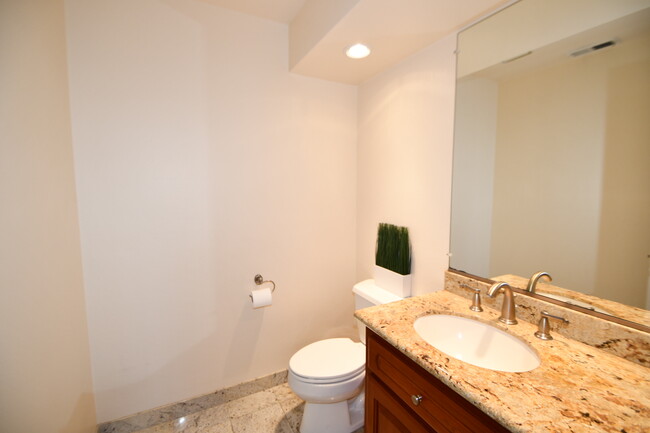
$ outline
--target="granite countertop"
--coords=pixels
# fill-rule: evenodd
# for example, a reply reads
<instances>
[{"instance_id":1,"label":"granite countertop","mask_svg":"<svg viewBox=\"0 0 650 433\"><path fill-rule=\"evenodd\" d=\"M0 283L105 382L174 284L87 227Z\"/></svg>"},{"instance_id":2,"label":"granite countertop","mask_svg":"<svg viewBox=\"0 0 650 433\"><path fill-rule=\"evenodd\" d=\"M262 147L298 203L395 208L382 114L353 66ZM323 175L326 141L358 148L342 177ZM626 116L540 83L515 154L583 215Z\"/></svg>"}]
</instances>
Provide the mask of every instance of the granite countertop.
<instances>
[{"instance_id":1,"label":"granite countertop","mask_svg":"<svg viewBox=\"0 0 650 433\"><path fill-rule=\"evenodd\" d=\"M628 361L593 347L552 332L554 340L544 341L533 336L538 326L520 320L519 324L507 326L497 321L500 312L484 307L484 312L476 313L469 310L470 301L447 291L441 291L356 311L354 315L384 339L480 409L514 432L627 432L650 432L650 369ZM435 313L450 314L471 318L494 325L527 342L538 353L542 364L531 372L515 373L498 372L467 364L438 351L418 336L413 329L413 323L419 317Z\"/></svg>"}]
</instances>

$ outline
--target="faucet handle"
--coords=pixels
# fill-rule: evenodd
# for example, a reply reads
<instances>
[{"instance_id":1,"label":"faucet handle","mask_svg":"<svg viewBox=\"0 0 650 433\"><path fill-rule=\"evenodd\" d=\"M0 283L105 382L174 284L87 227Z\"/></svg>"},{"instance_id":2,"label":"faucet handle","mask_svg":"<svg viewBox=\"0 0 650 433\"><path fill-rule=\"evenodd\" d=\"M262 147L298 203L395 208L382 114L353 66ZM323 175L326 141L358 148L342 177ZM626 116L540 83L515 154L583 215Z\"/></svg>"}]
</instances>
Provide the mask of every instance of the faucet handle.
<instances>
[{"instance_id":1,"label":"faucet handle","mask_svg":"<svg viewBox=\"0 0 650 433\"><path fill-rule=\"evenodd\" d=\"M543 340L552 340L553 338L550 334L550 328L549 319L554 319L559 320L565 323L570 323L566 318L550 314L544 310L541 314L541 318L538 325L538 331L534 335L539 338Z\"/></svg>"},{"instance_id":2,"label":"faucet handle","mask_svg":"<svg viewBox=\"0 0 650 433\"><path fill-rule=\"evenodd\" d=\"M477 288L472 287L461 282L460 287L466 289L471 290L474 292L472 305L468 308L472 311L478 312L482 312L483 310L482 306L481 305L481 300L480 296L481 290Z\"/></svg>"}]
</instances>

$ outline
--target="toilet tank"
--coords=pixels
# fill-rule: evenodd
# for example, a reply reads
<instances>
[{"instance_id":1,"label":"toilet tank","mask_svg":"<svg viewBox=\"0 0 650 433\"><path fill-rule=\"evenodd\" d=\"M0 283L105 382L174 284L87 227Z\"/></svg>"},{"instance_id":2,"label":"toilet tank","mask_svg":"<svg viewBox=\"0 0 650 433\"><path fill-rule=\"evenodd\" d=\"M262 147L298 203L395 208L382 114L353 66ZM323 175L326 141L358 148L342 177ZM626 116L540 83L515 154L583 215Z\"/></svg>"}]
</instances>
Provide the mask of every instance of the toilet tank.
<instances>
[{"instance_id":1,"label":"toilet tank","mask_svg":"<svg viewBox=\"0 0 650 433\"><path fill-rule=\"evenodd\" d=\"M355 296L355 310L402 300L403 298L377 286L375 284L373 279L369 279L353 285L353 292ZM365 339L366 326L356 318L360 341L365 344L366 340Z\"/></svg>"}]
</instances>

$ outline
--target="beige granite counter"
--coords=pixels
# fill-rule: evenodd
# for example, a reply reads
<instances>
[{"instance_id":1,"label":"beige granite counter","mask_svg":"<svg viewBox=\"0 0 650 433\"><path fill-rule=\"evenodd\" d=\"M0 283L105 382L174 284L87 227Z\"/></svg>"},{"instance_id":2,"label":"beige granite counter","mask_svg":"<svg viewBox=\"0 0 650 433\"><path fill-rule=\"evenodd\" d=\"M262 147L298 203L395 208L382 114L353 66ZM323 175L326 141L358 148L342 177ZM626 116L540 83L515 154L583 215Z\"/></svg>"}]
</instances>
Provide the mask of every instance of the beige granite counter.
<instances>
[{"instance_id":1,"label":"beige granite counter","mask_svg":"<svg viewBox=\"0 0 650 433\"><path fill-rule=\"evenodd\" d=\"M552 341L544 341L534 337L535 325L520 320L518 325L505 326L498 321L499 312L489 308L480 313L469 311L469 300L446 291L442 291L357 311L355 315L372 330L483 411L514 432L627 432L650 432L650 369L628 361L598 349L555 333ZM527 342L540 356L541 366L529 372L519 373L498 372L474 366L455 359L435 349L418 336L413 329L413 322L419 317L435 313L453 314L489 323L514 335Z\"/></svg>"}]
</instances>

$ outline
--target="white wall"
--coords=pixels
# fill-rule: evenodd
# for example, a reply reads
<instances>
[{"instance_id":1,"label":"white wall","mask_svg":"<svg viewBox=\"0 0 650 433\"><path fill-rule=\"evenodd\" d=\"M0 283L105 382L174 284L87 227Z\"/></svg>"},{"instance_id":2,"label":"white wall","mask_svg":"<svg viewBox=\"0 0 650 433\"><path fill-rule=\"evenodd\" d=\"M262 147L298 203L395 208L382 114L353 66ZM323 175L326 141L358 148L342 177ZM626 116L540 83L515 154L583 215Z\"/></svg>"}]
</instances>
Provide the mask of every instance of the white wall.
<instances>
[{"instance_id":1,"label":"white wall","mask_svg":"<svg viewBox=\"0 0 650 433\"><path fill-rule=\"evenodd\" d=\"M648 268L650 245L650 124L650 54L650 32L639 41L635 53L644 53L639 57L634 57L635 61L624 62L609 71L606 84L608 96L607 113L605 124L605 140L602 192L602 207L600 211L600 228L598 236L598 255L595 267L595 295L638 307L647 309L650 300L647 288L650 273Z\"/></svg>"},{"instance_id":2,"label":"white wall","mask_svg":"<svg viewBox=\"0 0 650 433\"><path fill-rule=\"evenodd\" d=\"M603 155L603 120L605 116L606 91L600 84L604 77L579 59L571 63L521 75L500 83L497 135L496 162L494 169L494 196L490 276L512 273L526 277L541 269L550 271L557 284L590 293L593 289L599 218ZM553 252L562 251L562 255Z\"/></svg>"},{"instance_id":3,"label":"white wall","mask_svg":"<svg viewBox=\"0 0 650 433\"><path fill-rule=\"evenodd\" d=\"M2 0L0 4L0 165L0 357L0 431L16 433L89 433L95 431L95 409L93 397L75 191L68 93L63 1L16 1Z\"/></svg>"},{"instance_id":4,"label":"white wall","mask_svg":"<svg viewBox=\"0 0 650 433\"><path fill-rule=\"evenodd\" d=\"M457 82L456 101L472 101L456 105L455 120L453 183L454 196L470 198L465 200L452 200L451 248L450 267L483 276L490 275L490 265L494 164L496 138L498 87L496 82L488 79L478 78L469 80L465 80Z\"/></svg>"},{"instance_id":5,"label":"white wall","mask_svg":"<svg viewBox=\"0 0 650 433\"><path fill-rule=\"evenodd\" d=\"M499 83L499 97L491 261L490 276L512 273L526 277L541 269L551 272L555 284L639 307L644 307L647 276L647 252L650 245L650 200L648 133L648 95L647 75L650 58L650 36L627 40L613 48L514 76Z\"/></svg>"},{"instance_id":6,"label":"white wall","mask_svg":"<svg viewBox=\"0 0 650 433\"><path fill-rule=\"evenodd\" d=\"M377 226L380 221L409 227L413 252L413 291L415 295L442 289L445 271L448 265L452 156L455 73L455 34L445 38L363 84L359 87L358 120L357 279L371 278Z\"/></svg>"},{"instance_id":7,"label":"white wall","mask_svg":"<svg viewBox=\"0 0 650 433\"><path fill-rule=\"evenodd\" d=\"M352 286L355 281L356 117L356 88L288 74L288 26L221 9L206 2L182 0L153 0L129 1L71 0L66 3L73 127L83 258L98 416L100 422L212 391L286 368L290 356L304 344L326 337L354 335ZM277 283L273 307L253 311L248 297L256 272Z\"/></svg>"}]
</instances>

